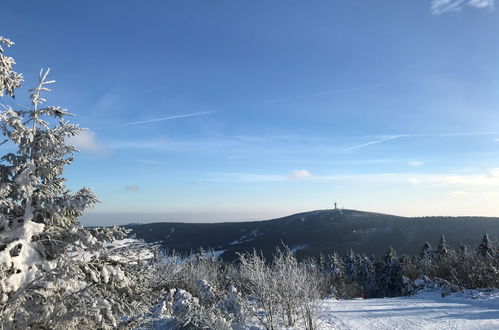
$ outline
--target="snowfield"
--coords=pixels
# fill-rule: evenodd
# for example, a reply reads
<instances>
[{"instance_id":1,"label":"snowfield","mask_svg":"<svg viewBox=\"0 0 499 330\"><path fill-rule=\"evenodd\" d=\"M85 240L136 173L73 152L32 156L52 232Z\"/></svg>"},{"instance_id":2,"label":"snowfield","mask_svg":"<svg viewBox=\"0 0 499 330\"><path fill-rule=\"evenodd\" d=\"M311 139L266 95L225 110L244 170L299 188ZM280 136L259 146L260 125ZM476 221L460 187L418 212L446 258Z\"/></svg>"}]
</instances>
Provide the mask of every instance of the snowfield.
<instances>
[{"instance_id":1,"label":"snowfield","mask_svg":"<svg viewBox=\"0 0 499 330\"><path fill-rule=\"evenodd\" d=\"M499 329L499 290L485 292L469 291L459 294L454 294L442 298L438 292L425 292L409 297L357 300L326 300L321 303L320 321L319 325L321 329L426 329Z\"/></svg>"}]
</instances>

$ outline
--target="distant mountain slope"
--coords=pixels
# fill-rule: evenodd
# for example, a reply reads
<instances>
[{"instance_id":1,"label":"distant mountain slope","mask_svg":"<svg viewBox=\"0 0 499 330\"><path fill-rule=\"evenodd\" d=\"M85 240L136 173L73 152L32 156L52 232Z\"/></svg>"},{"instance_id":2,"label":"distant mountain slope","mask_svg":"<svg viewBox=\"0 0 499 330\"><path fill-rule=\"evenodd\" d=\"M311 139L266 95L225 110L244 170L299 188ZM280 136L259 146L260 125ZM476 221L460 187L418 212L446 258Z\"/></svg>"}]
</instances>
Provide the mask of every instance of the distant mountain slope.
<instances>
[{"instance_id":1,"label":"distant mountain slope","mask_svg":"<svg viewBox=\"0 0 499 330\"><path fill-rule=\"evenodd\" d=\"M164 247L182 253L204 249L224 250L222 257L226 260L233 260L239 252L260 250L266 255L272 254L277 246L288 245L299 257L316 256L322 253L338 252L341 256L351 250L369 255L382 255L390 245L400 253L414 254L419 252L426 240L437 245L440 235L444 235L450 245L456 246L460 242L472 244L478 244L484 233L488 233L493 240L499 239L499 218L475 217L432 217L412 218L351 210L341 210L337 209L306 212L272 220L248 222L202 223L164 223L136 224L125 226L133 230L137 237L143 239L147 242L161 241Z\"/></svg>"}]
</instances>

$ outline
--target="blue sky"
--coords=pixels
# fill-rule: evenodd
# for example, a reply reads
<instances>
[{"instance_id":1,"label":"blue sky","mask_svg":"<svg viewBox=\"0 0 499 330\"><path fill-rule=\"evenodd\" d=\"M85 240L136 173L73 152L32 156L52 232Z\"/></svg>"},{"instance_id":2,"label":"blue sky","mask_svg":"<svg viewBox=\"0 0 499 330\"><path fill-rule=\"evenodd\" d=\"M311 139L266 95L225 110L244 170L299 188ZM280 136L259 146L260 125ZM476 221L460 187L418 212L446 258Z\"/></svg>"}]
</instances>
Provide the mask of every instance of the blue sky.
<instances>
[{"instance_id":1,"label":"blue sky","mask_svg":"<svg viewBox=\"0 0 499 330\"><path fill-rule=\"evenodd\" d=\"M336 200L341 207L408 215L499 215L499 11L492 0L269 1L43 1L4 1L0 12L0 34L17 42L7 53L17 60L16 70L25 74L27 88L33 85L39 68L52 67L51 77L58 81L48 102L68 108L89 131L74 142L82 151L67 171L68 185L73 189L88 185L103 202L82 219L83 224L102 224L168 220L207 221L263 219L308 210L330 208ZM16 102L29 103L20 92Z\"/></svg>"}]
</instances>

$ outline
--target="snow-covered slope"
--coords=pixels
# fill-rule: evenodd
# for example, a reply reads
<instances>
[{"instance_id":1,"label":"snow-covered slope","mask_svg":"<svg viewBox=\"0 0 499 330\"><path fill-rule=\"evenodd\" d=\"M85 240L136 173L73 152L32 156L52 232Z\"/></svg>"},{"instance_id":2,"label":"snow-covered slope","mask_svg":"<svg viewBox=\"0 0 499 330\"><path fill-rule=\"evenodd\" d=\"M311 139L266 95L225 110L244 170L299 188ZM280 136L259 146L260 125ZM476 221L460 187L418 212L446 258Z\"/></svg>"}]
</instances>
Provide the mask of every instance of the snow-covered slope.
<instances>
[{"instance_id":1,"label":"snow-covered slope","mask_svg":"<svg viewBox=\"0 0 499 330\"><path fill-rule=\"evenodd\" d=\"M499 329L499 290L489 292L483 292L471 291L460 294L455 294L441 298L441 294L434 292L426 292L409 297L357 300L326 300L321 303L320 326L323 329L402 329L406 330L415 329Z\"/></svg>"}]
</instances>

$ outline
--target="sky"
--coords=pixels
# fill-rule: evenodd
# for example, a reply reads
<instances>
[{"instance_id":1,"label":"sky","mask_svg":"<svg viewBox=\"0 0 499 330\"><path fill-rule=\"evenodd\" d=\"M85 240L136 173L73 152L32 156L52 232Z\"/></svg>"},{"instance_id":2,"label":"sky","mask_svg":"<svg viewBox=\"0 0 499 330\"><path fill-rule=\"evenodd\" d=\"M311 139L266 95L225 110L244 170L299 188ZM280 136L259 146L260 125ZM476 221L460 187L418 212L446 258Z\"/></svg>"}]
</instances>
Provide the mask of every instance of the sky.
<instances>
[{"instance_id":1,"label":"sky","mask_svg":"<svg viewBox=\"0 0 499 330\"><path fill-rule=\"evenodd\" d=\"M51 78L57 81L47 103L62 106L77 115L73 120L89 130L71 142L81 150L66 171L67 185L73 190L90 186L102 202L80 219L85 226L161 221L193 221L206 222L268 219L311 210L332 208L336 201L339 207L409 216L442 215L472 215L499 216L499 10L493 0L261 1L235 0L121 1L35 1L3 0L0 15L0 34L17 43L5 52L16 59L16 71L24 73L24 90L17 93L16 103L30 104L25 90L35 84L39 69L51 67Z\"/></svg>"}]
</instances>

